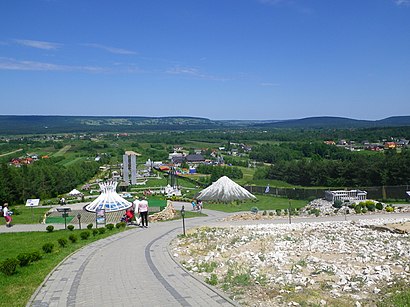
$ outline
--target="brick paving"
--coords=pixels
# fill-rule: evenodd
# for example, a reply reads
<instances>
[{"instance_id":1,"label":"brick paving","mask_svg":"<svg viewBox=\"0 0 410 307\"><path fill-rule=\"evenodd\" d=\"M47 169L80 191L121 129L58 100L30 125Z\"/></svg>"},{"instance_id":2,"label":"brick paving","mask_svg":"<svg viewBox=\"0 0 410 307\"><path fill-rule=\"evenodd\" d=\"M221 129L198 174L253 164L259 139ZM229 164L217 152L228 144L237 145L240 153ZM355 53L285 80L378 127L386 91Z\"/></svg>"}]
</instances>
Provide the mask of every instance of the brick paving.
<instances>
[{"instance_id":1,"label":"brick paving","mask_svg":"<svg viewBox=\"0 0 410 307\"><path fill-rule=\"evenodd\" d=\"M191 275L176 263L168 251L169 242L182 232L182 221L171 221L169 222L151 223L148 228L135 227L113 236L95 242L81 249L61 263L48 277L33 296L27 306L165 306L234 306L238 305L222 293ZM225 215L223 213L208 211L209 216L186 220L187 228L206 224Z\"/></svg>"}]
</instances>

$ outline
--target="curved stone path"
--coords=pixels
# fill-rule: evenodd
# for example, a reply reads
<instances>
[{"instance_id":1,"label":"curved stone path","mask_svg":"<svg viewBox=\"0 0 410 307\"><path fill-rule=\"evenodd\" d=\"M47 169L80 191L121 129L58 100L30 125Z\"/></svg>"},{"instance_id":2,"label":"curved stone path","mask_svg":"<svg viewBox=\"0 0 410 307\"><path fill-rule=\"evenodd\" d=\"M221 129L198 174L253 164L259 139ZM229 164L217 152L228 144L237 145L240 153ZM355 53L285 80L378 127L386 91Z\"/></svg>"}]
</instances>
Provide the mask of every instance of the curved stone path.
<instances>
[{"instance_id":1,"label":"curved stone path","mask_svg":"<svg viewBox=\"0 0 410 307\"><path fill-rule=\"evenodd\" d=\"M150 224L148 228L135 228L93 243L80 250L61 263L49 276L44 283L33 296L28 306L229 306L237 305L223 294L190 275L174 261L168 251L169 242L182 232L182 221L174 221ZM208 216L199 218L185 220L188 227L203 225L223 217L224 213L212 211L207 211Z\"/></svg>"}]
</instances>

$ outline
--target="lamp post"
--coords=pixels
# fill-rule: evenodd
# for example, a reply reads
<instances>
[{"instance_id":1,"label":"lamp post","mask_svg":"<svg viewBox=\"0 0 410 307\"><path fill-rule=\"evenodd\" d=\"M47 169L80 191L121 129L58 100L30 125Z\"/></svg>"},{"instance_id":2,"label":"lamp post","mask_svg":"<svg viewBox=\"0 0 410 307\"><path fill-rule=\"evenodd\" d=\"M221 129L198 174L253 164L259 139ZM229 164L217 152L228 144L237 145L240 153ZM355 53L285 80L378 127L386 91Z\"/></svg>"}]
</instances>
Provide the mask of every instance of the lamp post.
<instances>
[{"instance_id":1,"label":"lamp post","mask_svg":"<svg viewBox=\"0 0 410 307\"><path fill-rule=\"evenodd\" d=\"M288 210L289 218L289 224L291 224L291 201L289 198L289 206Z\"/></svg>"},{"instance_id":2,"label":"lamp post","mask_svg":"<svg viewBox=\"0 0 410 307\"><path fill-rule=\"evenodd\" d=\"M184 206L183 204L181 211L182 220L183 226L183 234L185 237L186 232L185 234L185 220L184 222L185 212Z\"/></svg>"},{"instance_id":3,"label":"lamp post","mask_svg":"<svg viewBox=\"0 0 410 307\"><path fill-rule=\"evenodd\" d=\"M81 229L81 213L78 213L77 215L79 226L80 231Z\"/></svg>"}]
</instances>

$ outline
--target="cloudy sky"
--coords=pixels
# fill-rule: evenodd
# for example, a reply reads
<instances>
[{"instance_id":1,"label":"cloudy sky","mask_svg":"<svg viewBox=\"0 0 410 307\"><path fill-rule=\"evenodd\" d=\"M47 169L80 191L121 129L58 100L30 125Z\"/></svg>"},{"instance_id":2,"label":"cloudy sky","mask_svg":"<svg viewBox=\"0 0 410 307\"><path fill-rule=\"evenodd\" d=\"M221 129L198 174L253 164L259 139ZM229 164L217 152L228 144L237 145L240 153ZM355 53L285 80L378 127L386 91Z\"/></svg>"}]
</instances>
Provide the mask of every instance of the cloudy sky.
<instances>
[{"instance_id":1,"label":"cloudy sky","mask_svg":"<svg viewBox=\"0 0 410 307\"><path fill-rule=\"evenodd\" d=\"M338 116L362 119L379 119L395 115L410 115L410 0L148 0L1 0L0 5L0 90L1 114L56 115L198 116L214 119L286 119L316 116Z\"/></svg>"}]
</instances>

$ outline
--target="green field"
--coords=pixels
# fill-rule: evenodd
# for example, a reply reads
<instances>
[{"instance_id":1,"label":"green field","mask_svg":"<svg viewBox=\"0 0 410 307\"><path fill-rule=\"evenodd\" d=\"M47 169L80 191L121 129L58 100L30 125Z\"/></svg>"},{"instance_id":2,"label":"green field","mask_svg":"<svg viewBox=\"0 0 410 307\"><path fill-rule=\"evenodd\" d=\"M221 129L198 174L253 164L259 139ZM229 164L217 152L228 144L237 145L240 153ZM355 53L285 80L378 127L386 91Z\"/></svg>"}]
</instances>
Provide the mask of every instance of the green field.
<instances>
[{"instance_id":1,"label":"green field","mask_svg":"<svg viewBox=\"0 0 410 307\"><path fill-rule=\"evenodd\" d=\"M226 212L231 212L250 211L253 207L257 207L259 211L264 210L289 209L289 201L292 208L300 208L304 207L307 203L307 201L301 200L290 200L287 198L282 198L270 196L262 195L255 195L258 200L254 201L234 202L225 204L226 203L210 203L204 202L204 208Z\"/></svg>"}]
</instances>

